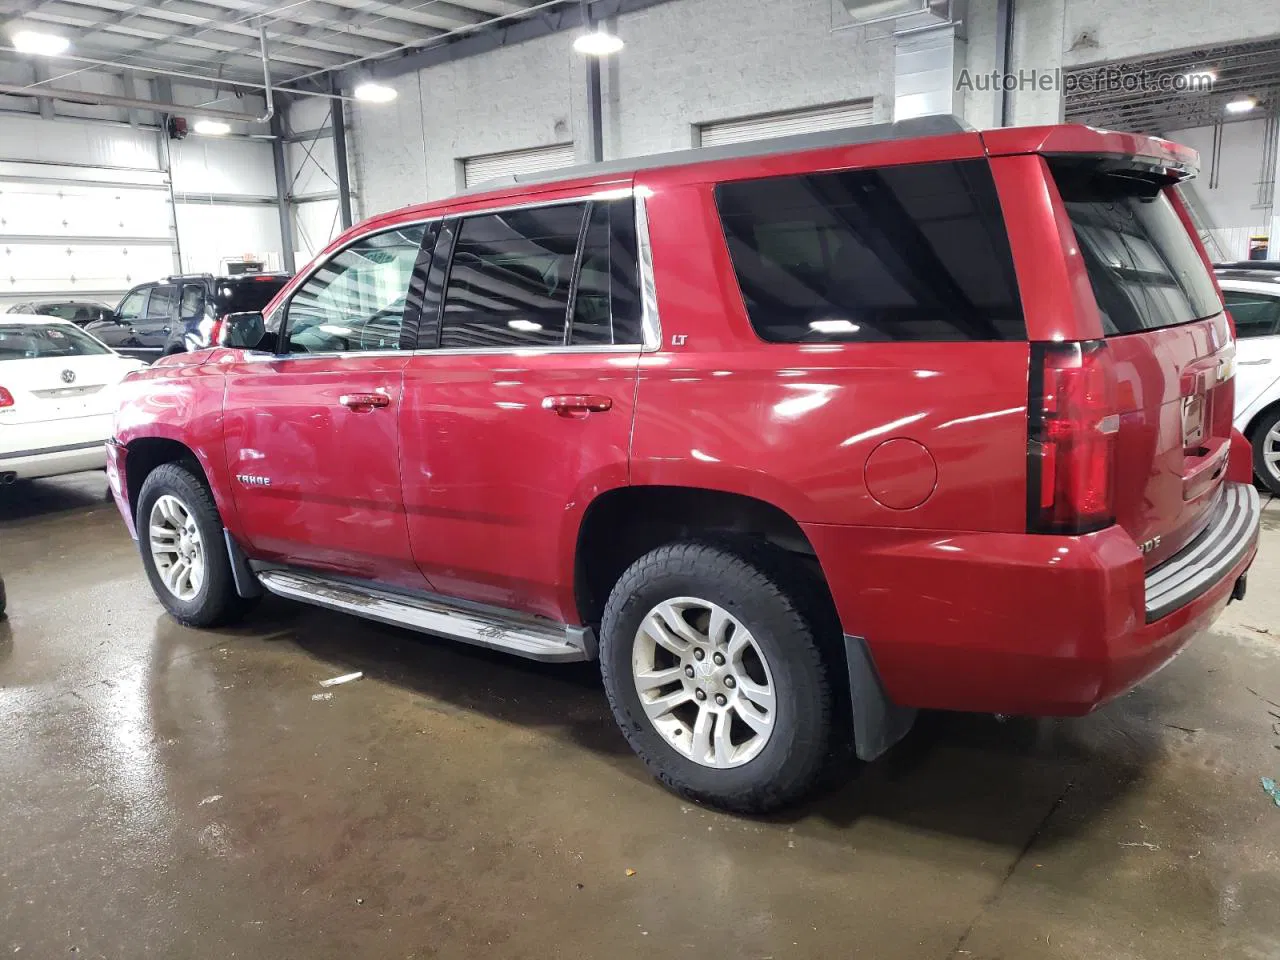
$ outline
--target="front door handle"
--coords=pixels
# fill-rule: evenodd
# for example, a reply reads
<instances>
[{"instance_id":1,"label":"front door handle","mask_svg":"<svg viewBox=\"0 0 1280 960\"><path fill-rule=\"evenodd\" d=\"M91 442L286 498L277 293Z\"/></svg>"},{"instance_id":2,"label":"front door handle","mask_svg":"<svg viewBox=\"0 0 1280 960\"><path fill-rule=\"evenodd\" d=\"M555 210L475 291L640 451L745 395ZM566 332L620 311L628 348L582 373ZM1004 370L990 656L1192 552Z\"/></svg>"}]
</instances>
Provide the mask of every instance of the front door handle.
<instances>
[{"instance_id":1,"label":"front door handle","mask_svg":"<svg viewBox=\"0 0 1280 960\"><path fill-rule=\"evenodd\" d=\"M338 399L341 404L355 411L367 411L377 408L384 408L390 406L390 398L384 394L378 393L358 393L343 395Z\"/></svg>"},{"instance_id":2,"label":"front door handle","mask_svg":"<svg viewBox=\"0 0 1280 960\"><path fill-rule=\"evenodd\" d=\"M1262 358L1262 359L1243 361L1237 361L1238 365L1245 366L1264 365L1272 363L1270 358Z\"/></svg>"},{"instance_id":3,"label":"front door handle","mask_svg":"<svg viewBox=\"0 0 1280 960\"><path fill-rule=\"evenodd\" d=\"M545 397L542 402L543 409L551 411L563 417L577 417L596 412L606 412L612 408L612 398L596 395L559 395Z\"/></svg>"}]
</instances>

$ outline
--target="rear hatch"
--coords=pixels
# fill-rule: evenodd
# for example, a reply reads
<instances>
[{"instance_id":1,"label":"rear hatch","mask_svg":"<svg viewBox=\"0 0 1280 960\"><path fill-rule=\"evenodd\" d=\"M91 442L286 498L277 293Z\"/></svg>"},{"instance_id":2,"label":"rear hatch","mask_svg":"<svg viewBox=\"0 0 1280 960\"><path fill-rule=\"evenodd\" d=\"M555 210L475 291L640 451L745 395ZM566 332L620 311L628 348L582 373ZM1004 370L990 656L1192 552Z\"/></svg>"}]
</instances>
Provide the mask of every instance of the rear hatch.
<instances>
[{"instance_id":1,"label":"rear hatch","mask_svg":"<svg viewBox=\"0 0 1280 960\"><path fill-rule=\"evenodd\" d=\"M1216 286L1168 172L1136 160L1073 155L1046 158L1069 218L1097 305L1114 382L1114 410L1120 415L1114 450L1113 504L1116 522L1132 536L1151 568L1176 553L1205 527L1225 477L1230 440L1234 394L1234 338Z\"/></svg>"},{"instance_id":2,"label":"rear hatch","mask_svg":"<svg viewBox=\"0 0 1280 960\"><path fill-rule=\"evenodd\" d=\"M107 415L114 413L117 385L129 369L138 368L141 364L126 360L74 327L66 324L34 324L0 325L0 426L0 440L4 427Z\"/></svg>"}]
</instances>

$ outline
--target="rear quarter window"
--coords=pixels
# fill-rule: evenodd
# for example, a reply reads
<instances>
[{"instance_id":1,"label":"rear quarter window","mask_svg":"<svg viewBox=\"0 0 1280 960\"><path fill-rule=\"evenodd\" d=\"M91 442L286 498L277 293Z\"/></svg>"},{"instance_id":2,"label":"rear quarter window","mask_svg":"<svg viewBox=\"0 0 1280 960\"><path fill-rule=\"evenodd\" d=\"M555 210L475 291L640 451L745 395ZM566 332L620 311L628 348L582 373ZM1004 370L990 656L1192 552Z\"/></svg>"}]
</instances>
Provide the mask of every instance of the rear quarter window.
<instances>
[{"instance_id":1,"label":"rear quarter window","mask_svg":"<svg viewBox=\"0 0 1280 960\"><path fill-rule=\"evenodd\" d=\"M1132 171L1113 168L1097 159L1050 159L1049 166L1069 216L1089 276L1106 336L1121 335L1168 327L1211 317L1221 312L1222 307L1209 270L1168 196L1173 188Z\"/></svg>"},{"instance_id":2,"label":"rear quarter window","mask_svg":"<svg viewBox=\"0 0 1280 960\"><path fill-rule=\"evenodd\" d=\"M1026 336L1006 230L988 163L981 159L731 182L716 187L716 200L731 258L751 324L762 340L784 343L890 341L1020 340Z\"/></svg>"}]
</instances>

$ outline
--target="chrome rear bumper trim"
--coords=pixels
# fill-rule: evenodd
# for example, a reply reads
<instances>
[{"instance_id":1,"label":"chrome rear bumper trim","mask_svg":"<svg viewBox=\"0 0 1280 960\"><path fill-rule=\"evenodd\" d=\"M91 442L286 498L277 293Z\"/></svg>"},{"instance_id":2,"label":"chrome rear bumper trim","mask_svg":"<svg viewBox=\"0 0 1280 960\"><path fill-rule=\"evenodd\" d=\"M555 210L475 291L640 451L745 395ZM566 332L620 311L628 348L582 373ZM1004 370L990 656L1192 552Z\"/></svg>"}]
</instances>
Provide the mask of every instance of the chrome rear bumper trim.
<instances>
[{"instance_id":1,"label":"chrome rear bumper trim","mask_svg":"<svg viewBox=\"0 0 1280 960\"><path fill-rule=\"evenodd\" d=\"M1208 591L1228 573L1257 541L1261 509L1258 493L1251 484L1226 483L1211 510L1209 522L1203 532L1173 557L1148 572L1145 581L1146 622L1150 623L1173 612Z\"/></svg>"}]
</instances>

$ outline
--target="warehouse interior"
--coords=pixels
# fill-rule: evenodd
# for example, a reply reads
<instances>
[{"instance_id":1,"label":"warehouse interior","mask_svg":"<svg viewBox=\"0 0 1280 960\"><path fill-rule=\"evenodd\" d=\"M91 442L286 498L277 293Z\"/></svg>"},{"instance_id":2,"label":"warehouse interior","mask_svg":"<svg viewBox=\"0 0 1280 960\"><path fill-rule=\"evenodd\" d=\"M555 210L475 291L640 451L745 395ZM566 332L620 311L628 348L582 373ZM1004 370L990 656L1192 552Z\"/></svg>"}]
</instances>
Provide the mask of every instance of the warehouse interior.
<instances>
[{"instance_id":1,"label":"warehouse interior","mask_svg":"<svg viewBox=\"0 0 1280 960\"><path fill-rule=\"evenodd\" d=\"M904 739L873 763L851 763L801 802L760 816L724 812L662 789L615 726L597 663L540 663L271 596L241 625L183 627L157 600L102 467L31 481L5 471L6 357L0 349L0 599L0 761L0 953L37 957L854 957L960 959L1280 957L1280 499L1260 480L1258 549L1245 595L1154 677L1086 715L1067 719L924 709ZM1199 174L1176 189L1211 261L1280 261L1280 4L1243 0L30 0L0 0L0 321L38 302L87 302L117 316L140 285L312 274L344 247L343 232L407 206L519 186L576 167L953 115L969 130L1075 124L1164 138L1198 153ZM702 316L709 292L660 283L656 297ZM482 464L527 456L514 451L465 463L451 482L483 488ZM1275 360L1240 350L1239 359L1280 376L1280 299ZM334 439L330 456L359 464L361 445ZM244 468L237 482L269 484L264 471ZM171 349L128 353L148 363Z\"/></svg>"}]
</instances>

